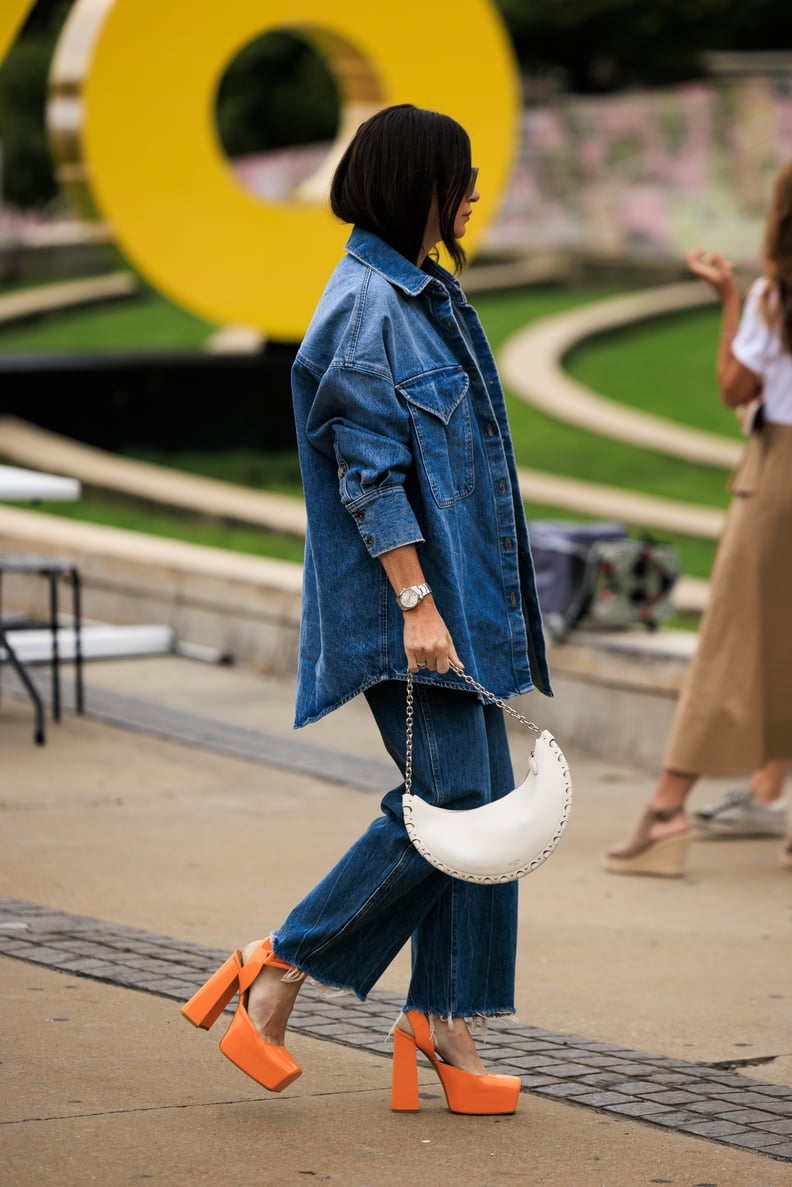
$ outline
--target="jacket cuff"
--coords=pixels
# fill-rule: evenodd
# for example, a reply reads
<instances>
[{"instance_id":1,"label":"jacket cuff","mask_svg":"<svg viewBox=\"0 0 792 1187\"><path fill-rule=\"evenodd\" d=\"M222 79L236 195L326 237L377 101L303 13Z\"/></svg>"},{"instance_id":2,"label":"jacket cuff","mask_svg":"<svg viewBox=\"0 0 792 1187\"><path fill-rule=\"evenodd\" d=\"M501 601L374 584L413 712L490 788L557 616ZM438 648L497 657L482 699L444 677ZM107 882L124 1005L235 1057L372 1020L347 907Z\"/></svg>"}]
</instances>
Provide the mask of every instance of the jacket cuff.
<instances>
[{"instance_id":1,"label":"jacket cuff","mask_svg":"<svg viewBox=\"0 0 792 1187\"><path fill-rule=\"evenodd\" d=\"M360 497L347 505L347 509L355 522L366 549L372 558L377 558L383 554L405 545L422 543L424 539L403 487L399 485L385 488Z\"/></svg>"}]
</instances>

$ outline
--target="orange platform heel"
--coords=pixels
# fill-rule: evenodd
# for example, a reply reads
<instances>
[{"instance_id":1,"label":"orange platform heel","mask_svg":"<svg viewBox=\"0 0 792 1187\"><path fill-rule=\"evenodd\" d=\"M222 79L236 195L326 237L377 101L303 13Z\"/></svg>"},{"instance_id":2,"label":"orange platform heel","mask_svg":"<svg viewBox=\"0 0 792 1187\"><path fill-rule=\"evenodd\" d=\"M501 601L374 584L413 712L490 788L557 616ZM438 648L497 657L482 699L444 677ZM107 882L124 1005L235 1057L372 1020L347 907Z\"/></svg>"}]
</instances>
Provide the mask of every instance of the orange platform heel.
<instances>
[{"instance_id":1,"label":"orange platform heel","mask_svg":"<svg viewBox=\"0 0 792 1187\"><path fill-rule=\"evenodd\" d=\"M238 989L239 972L242 966L241 953L236 950L181 1009L181 1013L194 1025L208 1030L224 1010Z\"/></svg>"},{"instance_id":2,"label":"orange platform heel","mask_svg":"<svg viewBox=\"0 0 792 1187\"><path fill-rule=\"evenodd\" d=\"M519 1076L488 1074L480 1075L463 1071L443 1062L437 1055L427 1018L422 1014L410 1011L406 1014L413 1031L412 1035L396 1026L394 1033L393 1073L391 1107L394 1112L417 1112L420 1108L418 1087L417 1050L421 1051L431 1063L441 1082L449 1109L452 1113L470 1115L492 1115L513 1114L516 1109L522 1085Z\"/></svg>"},{"instance_id":3,"label":"orange platform heel","mask_svg":"<svg viewBox=\"0 0 792 1187\"><path fill-rule=\"evenodd\" d=\"M241 951L236 950L182 1008L181 1013L194 1025L209 1030L237 992L239 996L236 1010L219 1048L227 1058L259 1084L271 1091L280 1092L300 1076L302 1070L284 1046L268 1041L256 1030L247 1013L247 991L266 964L286 971L288 981L302 981L305 975L273 955L271 940L267 939L260 944L244 963Z\"/></svg>"}]
</instances>

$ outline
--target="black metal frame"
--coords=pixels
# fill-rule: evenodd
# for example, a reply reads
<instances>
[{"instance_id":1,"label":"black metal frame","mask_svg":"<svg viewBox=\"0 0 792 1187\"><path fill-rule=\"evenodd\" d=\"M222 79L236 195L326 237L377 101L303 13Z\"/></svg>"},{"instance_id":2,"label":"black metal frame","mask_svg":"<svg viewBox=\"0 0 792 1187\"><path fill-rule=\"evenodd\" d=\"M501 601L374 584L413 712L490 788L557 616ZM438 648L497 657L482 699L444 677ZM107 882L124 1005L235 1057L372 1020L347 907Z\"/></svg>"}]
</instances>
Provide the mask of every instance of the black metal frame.
<instances>
[{"instance_id":1,"label":"black metal frame","mask_svg":"<svg viewBox=\"0 0 792 1187\"><path fill-rule=\"evenodd\" d=\"M33 703L35 716L34 741L39 745L45 744L45 717L43 704L38 690L9 642L2 616L2 580L5 573L38 575L49 582L49 625L52 641L50 662L52 686L52 714L55 721L61 720L61 705L59 629L58 615L59 611L58 584L62 577L71 581L75 641L75 707L78 714L84 714L84 701L81 629L81 583L77 565L68 560L28 555L0 555L0 644Z\"/></svg>"}]
</instances>

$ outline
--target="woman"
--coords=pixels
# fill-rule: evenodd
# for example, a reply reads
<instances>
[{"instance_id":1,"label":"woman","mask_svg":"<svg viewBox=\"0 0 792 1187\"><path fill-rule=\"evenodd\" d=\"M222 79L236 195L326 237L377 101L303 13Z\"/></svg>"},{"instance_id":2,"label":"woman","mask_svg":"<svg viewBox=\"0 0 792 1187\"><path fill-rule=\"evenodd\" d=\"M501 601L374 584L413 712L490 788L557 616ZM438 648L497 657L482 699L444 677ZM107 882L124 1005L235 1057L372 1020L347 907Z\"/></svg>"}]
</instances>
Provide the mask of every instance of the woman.
<instances>
[{"instance_id":1,"label":"woman","mask_svg":"<svg viewBox=\"0 0 792 1187\"><path fill-rule=\"evenodd\" d=\"M740 299L730 264L719 253L691 252L687 260L692 271L714 288L722 303L722 330L715 369L723 402L745 413L761 396L761 411L731 485L733 497L713 568L709 606L703 618L698 647L679 700L661 774L652 799L628 844L610 850L605 863L609 872L675 876L683 873L689 832L684 802L699 776L753 770L752 786L759 800L777 801L792 752L792 636L788 596L792 583L792 255L792 162L777 177L765 234L765 275L753 283L740 319ZM792 840L787 841L781 858L792 869Z\"/></svg>"},{"instance_id":2,"label":"woman","mask_svg":"<svg viewBox=\"0 0 792 1187\"><path fill-rule=\"evenodd\" d=\"M364 693L390 756L405 773L406 672L415 672L413 791L441 806L462 810L504 795L514 787L502 713L471 694L450 666L462 667L501 698L538 688L550 692L533 570L500 382L481 326L453 276L432 258L442 240L458 272L466 258L460 243L479 197L467 133L450 117L406 105L384 109L360 127L337 168L331 188L331 210L354 229L304 338L293 368L293 394L308 521L295 724L313 722L359 693ZM431 867L409 843L400 810L403 785L384 796L381 816L270 937L235 954L183 1010L195 1024L209 1026L238 989L240 1005L220 1048L244 1071L276 1092L301 1073L283 1046L288 1019L303 977L365 996L407 940L412 941L412 976L403 1013L395 1025L393 1109L417 1109L416 1050L423 1050L438 1071L452 1112L513 1113L521 1087L517 1077L486 1074L465 1019L513 1014L517 885L481 886L455 880Z\"/></svg>"}]
</instances>

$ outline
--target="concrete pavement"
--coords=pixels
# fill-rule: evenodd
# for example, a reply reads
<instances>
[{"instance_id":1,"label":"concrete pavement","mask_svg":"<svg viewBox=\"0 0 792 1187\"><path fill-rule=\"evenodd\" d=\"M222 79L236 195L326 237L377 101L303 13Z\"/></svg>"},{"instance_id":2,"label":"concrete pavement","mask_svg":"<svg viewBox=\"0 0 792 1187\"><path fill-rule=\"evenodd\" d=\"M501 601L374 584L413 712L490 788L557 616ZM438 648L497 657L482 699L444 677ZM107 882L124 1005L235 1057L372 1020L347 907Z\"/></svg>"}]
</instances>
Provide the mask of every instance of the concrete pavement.
<instances>
[{"instance_id":1,"label":"concrete pavement","mask_svg":"<svg viewBox=\"0 0 792 1187\"><path fill-rule=\"evenodd\" d=\"M390 1114L388 1030L408 981L407 952L386 971L369 1004L302 991L291 1045L305 1072L282 1096L267 1095L216 1051L222 1022L209 1034L194 1031L179 1016L177 1003L219 955L269 930L368 823L391 774L363 704L355 702L304 732L291 733L291 680L168 657L90 664L87 673L89 715L112 703L118 724L67 715L42 748L33 746L29 704L4 690L0 718L3 854L0 882L0 975L4 1008L0 1153L9 1184L121 1184L145 1178L177 1187L199 1183L289 1185L314 1181L365 1187L448 1183L490 1187L503 1183L595 1187L657 1183L754 1187L788 1184L792 1178L792 876L779 867L777 841L696 842L686 878L674 882L613 878L601 872L598 854L630 825L650 785L645 773L576 753L573 738L560 738L571 762L576 794L572 822L556 855L522 884L517 1003L520 1023L493 1024L485 1051L493 1070L518 1069L526 1088L515 1118L452 1118L430 1071L422 1072L422 1110L416 1117ZM263 740L255 758L217 749L216 736L242 737L245 730ZM524 767L531 739L513 733L515 767ZM725 784L709 779L694 793L698 804L719 793ZM315 769L321 754L349 757L350 783L343 780L344 761ZM364 791L363 760L378 785Z\"/></svg>"}]
</instances>

